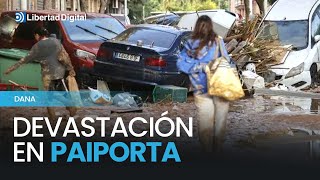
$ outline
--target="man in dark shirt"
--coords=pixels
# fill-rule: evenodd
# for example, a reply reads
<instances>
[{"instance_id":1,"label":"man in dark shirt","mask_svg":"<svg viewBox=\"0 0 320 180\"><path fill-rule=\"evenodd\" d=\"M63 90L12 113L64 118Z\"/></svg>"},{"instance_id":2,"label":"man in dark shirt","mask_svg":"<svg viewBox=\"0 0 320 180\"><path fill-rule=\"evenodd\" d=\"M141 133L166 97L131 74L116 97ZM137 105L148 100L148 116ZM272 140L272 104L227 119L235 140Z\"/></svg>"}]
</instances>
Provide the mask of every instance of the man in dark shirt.
<instances>
[{"instance_id":1,"label":"man in dark shirt","mask_svg":"<svg viewBox=\"0 0 320 180\"><path fill-rule=\"evenodd\" d=\"M69 76L75 76L75 72L71 63L70 58L63 46L57 38L48 37L49 33L46 29L42 27L38 27L34 33L35 38L38 42L32 47L28 55L20 60L15 64L6 70L5 74L8 74L20 67L22 65L34 61L39 62L41 66L41 70L43 85L44 90L49 91L62 91L66 90L63 84L64 79L66 76L66 70ZM49 118L56 119L54 109L50 107L48 107ZM68 107L67 109L69 110L71 116L74 116L75 112L75 108Z\"/></svg>"}]
</instances>

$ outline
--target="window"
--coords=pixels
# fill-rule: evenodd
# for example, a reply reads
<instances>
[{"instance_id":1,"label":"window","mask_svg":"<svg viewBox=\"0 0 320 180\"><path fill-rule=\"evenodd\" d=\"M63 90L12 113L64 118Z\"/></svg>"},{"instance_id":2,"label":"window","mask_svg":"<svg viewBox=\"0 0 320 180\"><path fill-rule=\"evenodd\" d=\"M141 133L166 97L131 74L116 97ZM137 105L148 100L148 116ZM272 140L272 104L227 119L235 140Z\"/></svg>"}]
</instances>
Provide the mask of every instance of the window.
<instances>
[{"instance_id":1,"label":"window","mask_svg":"<svg viewBox=\"0 0 320 180\"><path fill-rule=\"evenodd\" d=\"M19 25L15 33L15 38L23 40L34 40L34 31L37 25L37 22L33 21L29 21L29 22L19 24Z\"/></svg>"},{"instance_id":2,"label":"window","mask_svg":"<svg viewBox=\"0 0 320 180\"><path fill-rule=\"evenodd\" d=\"M282 45L293 45L294 49L299 50L304 49L308 47L309 27L308 25L310 21L306 20L295 20L293 21L264 21L262 25L262 32L259 34L258 39L266 40L281 44Z\"/></svg>"},{"instance_id":3,"label":"window","mask_svg":"<svg viewBox=\"0 0 320 180\"><path fill-rule=\"evenodd\" d=\"M37 10L43 10L44 4L44 0L37 0Z\"/></svg>"},{"instance_id":4,"label":"window","mask_svg":"<svg viewBox=\"0 0 320 180\"><path fill-rule=\"evenodd\" d=\"M320 18L318 14L318 13L315 12L312 18L311 27L311 33L312 47L315 44L314 39L316 35L320 35Z\"/></svg>"},{"instance_id":5,"label":"window","mask_svg":"<svg viewBox=\"0 0 320 180\"><path fill-rule=\"evenodd\" d=\"M146 46L155 45L153 46L169 49L172 45L176 39L177 35L169 32L163 31L162 31L154 29L141 27L134 27L136 28L132 28L128 29L116 37L115 36L115 40L119 41L123 41L135 44L140 40L144 43L142 44Z\"/></svg>"},{"instance_id":6,"label":"window","mask_svg":"<svg viewBox=\"0 0 320 180\"><path fill-rule=\"evenodd\" d=\"M113 0L112 3L112 8L119 8L118 0Z\"/></svg>"},{"instance_id":7,"label":"window","mask_svg":"<svg viewBox=\"0 0 320 180\"><path fill-rule=\"evenodd\" d=\"M61 39L62 37L62 35L59 27L57 22L53 21L48 21L44 22L44 27L48 30L50 35L54 34L55 35L57 39Z\"/></svg>"},{"instance_id":8,"label":"window","mask_svg":"<svg viewBox=\"0 0 320 180\"><path fill-rule=\"evenodd\" d=\"M118 21L116 19L107 17L108 18L89 18L88 17L86 21L74 21L76 22L64 21L62 22L65 29L66 29L67 33L71 40L76 42L83 41L100 41L114 38L115 36L119 34L125 30L125 27Z\"/></svg>"}]
</instances>

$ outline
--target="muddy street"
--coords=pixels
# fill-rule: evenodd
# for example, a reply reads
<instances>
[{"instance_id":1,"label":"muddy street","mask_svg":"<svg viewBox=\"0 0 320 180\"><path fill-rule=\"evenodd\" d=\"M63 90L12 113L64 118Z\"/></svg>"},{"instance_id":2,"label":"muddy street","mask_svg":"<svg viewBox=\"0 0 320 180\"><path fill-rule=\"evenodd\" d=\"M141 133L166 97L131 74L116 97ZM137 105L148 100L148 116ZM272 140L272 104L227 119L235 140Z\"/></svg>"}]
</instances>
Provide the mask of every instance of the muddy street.
<instances>
[{"instance_id":1,"label":"muddy street","mask_svg":"<svg viewBox=\"0 0 320 180\"><path fill-rule=\"evenodd\" d=\"M297 129L308 131L312 133L320 133L320 99L305 97L283 96L259 95L255 95L254 98L248 98L232 103L228 117L226 140L224 145L226 149L233 151L245 150L244 151L255 149L259 141L260 137L271 137L294 136L293 131ZM78 112L76 118L89 117L110 117L115 120L118 117L122 117L127 124L133 117L143 117L147 119L151 117L160 118L162 113L168 111L171 118L180 117L187 123L188 117L192 117L196 118L193 122L194 135L192 139L183 133L181 138L171 137L165 139L156 137L152 140L169 141L175 141L177 145L186 148L190 151L200 151L200 144L198 141L196 109L191 95L186 103L160 103L156 104L148 103L144 104L143 112L121 113L111 113L109 106L101 107L82 108ZM0 112L1 125L1 133L12 138L13 117L25 117L31 120L31 117L46 116L46 108L31 108L1 108ZM58 115L67 118L67 111L63 108L57 108ZM141 123L135 128L142 131L150 129L148 125ZM164 123L161 127L163 132L168 131L169 125ZM111 127L106 126L106 129L111 131Z\"/></svg>"}]
</instances>

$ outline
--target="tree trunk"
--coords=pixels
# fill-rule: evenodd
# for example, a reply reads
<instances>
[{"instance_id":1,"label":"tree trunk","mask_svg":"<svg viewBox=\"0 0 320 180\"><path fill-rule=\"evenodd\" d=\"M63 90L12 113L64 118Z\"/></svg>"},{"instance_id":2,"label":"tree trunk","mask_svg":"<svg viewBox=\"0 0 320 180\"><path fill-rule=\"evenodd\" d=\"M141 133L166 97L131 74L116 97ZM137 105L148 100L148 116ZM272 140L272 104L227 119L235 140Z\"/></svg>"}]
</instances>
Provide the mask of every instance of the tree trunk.
<instances>
[{"instance_id":1,"label":"tree trunk","mask_svg":"<svg viewBox=\"0 0 320 180\"><path fill-rule=\"evenodd\" d=\"M247 23L249 21L250 13L250 7L249 6L250 0L244 0L245 10L245 18Z\"/></svg>"},{"instance_id":2,"label":"tree trunk","mask_svg":"<svg viewBox=\"0 0 320 180\"><path fill-rule=\"evenodd\" d=\"M105 13L109 14L110 12L110 8L109 7L111 3L111 1L110 0L106 0L106 9Z\"/></svg>"},{"instance_id":3,"label":"tree trunk","mask_svg":"<svg viewBox=\"0 0 320 180\"><path fill-rule=\"evenodd\" d=\"M46 10L52 9L52 4L51 0L44 0L43 3L43 9Z\"/></svg>"},{"instance_id":4,"label":"tree trunk","mask_svg":"<svg viewBox=\"0 0 320 180\"><path fill-rule=\"evenodd\" d=\"M86 2L86 0L80 0L80 5L81 11L87 12L88 10L88 6Z\"/></svg>"},{"instance_id":5,"label":"tree trunk","mask_svg":"<svg viewBox=\"0 0 320 180\"><path fill-rule=\"evenodd\" d=\"M270 5L274 5L272 4L276 2L276 0L268 0L268 2Z\"/></svg>"},{"instance_id":6,"label":"tree trunk","mask_svg":"<svg viewBox=\"0 0 320 180\"><path fill-rule=\"evenodd\" d=\"M106 9L108 2L107 4L108 0L100 0L100 7L99 12L101 13L105 13Z\"/></svg>"}]
</instances>

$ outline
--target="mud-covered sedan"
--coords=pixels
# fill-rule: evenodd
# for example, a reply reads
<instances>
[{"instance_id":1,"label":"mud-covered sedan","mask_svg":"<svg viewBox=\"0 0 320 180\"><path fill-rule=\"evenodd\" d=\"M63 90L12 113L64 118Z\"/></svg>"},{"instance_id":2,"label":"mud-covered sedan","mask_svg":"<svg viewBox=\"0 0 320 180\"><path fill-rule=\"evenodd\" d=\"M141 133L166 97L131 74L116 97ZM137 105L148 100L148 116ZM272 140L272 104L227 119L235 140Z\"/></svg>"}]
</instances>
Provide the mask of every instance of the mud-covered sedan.
<instances>
[{"instance_id":1,"label":"mud-covered sedan","mask_svg":"<svg viewBox=\"0 0 320 180\"><path fill-rule=\"evenodd\" d=\"M98 50L97 58L94 64L94 71L97 76L107 81L121 81L152 85L173 85L185 87L189 87L189 80L187 76L179 71L176 66L176 62L178 59L178 55L191 31L179 29L174 27L157 25L138 25L124 31L113 39L103 43Z\"/></svg>"}]
</instances>

